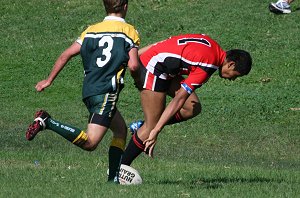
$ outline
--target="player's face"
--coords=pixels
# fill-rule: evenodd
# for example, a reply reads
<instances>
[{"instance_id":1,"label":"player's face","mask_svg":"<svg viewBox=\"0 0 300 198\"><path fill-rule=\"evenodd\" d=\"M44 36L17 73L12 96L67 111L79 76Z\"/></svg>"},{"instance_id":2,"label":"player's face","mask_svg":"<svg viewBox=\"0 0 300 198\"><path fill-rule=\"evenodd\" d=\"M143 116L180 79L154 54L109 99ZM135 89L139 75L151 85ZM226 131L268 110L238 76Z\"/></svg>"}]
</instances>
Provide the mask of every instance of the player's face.
<instances>
[{"instance_id":1,"label":"player's face","mask_svg":"<svg viewBox=\"0 0 300 198\"><path fill-rule=\"evenodd\" d=\"M235 63L231 61L232 62L228 62L223 65L219 70L219 76L222 78L234 81L238 76L242 76L241 75L238 71L233 70L235 69Z\"/></svg>"}]
</instances>

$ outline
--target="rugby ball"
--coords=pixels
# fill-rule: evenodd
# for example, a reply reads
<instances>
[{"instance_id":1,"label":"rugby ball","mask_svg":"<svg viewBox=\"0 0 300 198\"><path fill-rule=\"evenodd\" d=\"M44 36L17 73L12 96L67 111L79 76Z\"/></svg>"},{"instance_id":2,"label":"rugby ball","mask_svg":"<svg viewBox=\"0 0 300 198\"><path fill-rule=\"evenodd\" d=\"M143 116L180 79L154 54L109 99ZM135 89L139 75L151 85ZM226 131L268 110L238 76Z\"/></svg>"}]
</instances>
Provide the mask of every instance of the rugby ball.
<instances>
[{"instance_id":1,"label":"rugby ball","mask_svg":"<svg viewBox=\"0 0 300 198\"><path fill-rule=\"evenodd\" d=\"M128 165L121 164L120 168L119 177L119 181L121 185L135 185L142 184L142 179L140 175L137 170L131 167L132 166L126 166Z\"/></svg>"}]
</instances>

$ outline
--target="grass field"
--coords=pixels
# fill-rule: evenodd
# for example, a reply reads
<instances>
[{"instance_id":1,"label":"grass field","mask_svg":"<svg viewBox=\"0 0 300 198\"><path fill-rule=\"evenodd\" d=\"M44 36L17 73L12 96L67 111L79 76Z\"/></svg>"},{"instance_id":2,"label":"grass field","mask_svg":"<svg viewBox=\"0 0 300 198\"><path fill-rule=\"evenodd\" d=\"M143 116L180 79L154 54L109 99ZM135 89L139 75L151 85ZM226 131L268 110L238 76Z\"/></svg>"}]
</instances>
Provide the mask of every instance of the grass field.
<instances>
[{"instance_id":1,"label":"grass field","mask_svg":"<svg viewBox=\"0 0 300 198\"><path fill-rule=\"evenodd\" d=\"M0 122L1 137L0 152L0 197L170 197L300 197L300 72L299 65L300 45L299 34L300 2L296 0L292 6L292 13L288 15L274 15L267 10L269 1L254 0L250 1L233 0L229 1L221 0L130 0L127 21L135 25L139 31L142 39L142 46L182 33L206 33L219 42L224 49L241 48L250 51L253 57L254 66L249 76L230 82L221 79L215 74L207 84L197 91L203 107L202 115L184 123L165 127L159 138L154 160L142 155L131 165L140 172L144 180L143 185L137 186L119 186L106 183L107 153L111 135L109 132L101 144L94 152L86 152L69 143L56 134L49 131L43 132L30 143L25 138L25 132L36 110L43 108L50 112L53 117L84 129L87 121L87 111L81 100L81 88L83 73L80 57L73 59L57 78L54 84L43 93L37 93L34 88L35 84L47 76L60 53L74 41L87 26L102 20L105 15L101 0L48 1L44 0L1 0L0 14L0 22L2 29L0 33L0 97L1 101ZM142 117L138 92L133 86L131 78L127 74L125 87L118 106L128 123Z\"/></svg>"}]
</instances>

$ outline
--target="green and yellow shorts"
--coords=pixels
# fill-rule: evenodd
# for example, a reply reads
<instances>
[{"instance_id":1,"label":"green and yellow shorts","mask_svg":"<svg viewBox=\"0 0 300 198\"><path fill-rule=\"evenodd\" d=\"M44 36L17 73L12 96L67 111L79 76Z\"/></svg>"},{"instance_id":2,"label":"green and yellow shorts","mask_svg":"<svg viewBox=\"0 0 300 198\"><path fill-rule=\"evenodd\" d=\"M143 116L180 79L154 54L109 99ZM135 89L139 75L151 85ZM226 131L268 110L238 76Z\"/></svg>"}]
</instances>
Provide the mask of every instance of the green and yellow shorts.
<instances>
[{"instance_id":1,"label":"green and yellow shorts","mask_svg":"<svg viewBox=\"0 0 300 198\"><path fill-rule=\"evenodd\" d=\"M97 95L88 97L84 99L83 100L90 114L88 122L96 124L107 127L109 128L112 119L117 109L116 108L116 102L117 104L119 94L117 93L107 93L105 94Z\"/></svg>"}]
</instances>

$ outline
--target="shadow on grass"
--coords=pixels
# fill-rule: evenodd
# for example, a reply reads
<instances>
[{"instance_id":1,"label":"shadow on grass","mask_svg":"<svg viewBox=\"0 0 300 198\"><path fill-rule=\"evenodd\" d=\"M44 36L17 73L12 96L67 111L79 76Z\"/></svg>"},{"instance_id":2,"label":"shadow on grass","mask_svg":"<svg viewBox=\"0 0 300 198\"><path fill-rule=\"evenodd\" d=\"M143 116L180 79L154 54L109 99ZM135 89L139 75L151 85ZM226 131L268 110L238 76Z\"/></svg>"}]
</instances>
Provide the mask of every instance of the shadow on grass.
<instances>
[{"instance_id":1,"label":"shadow on grass","mask_svg":"<svg viewBox=\"0 0 300 198\"><path fill-rule=\"evenodd\" d=\"M255 178L217 178L201 179L197 179L199 180L194 179L190 181L182 180L173 181L169 180L163 180L159 182L160 184L171 185L182 185L192 189L195 188L201 188L214 189L221 188L225 185L228 184L249 183L247 184L254 183L281 183L285 181L281 179L276 180L274 179L263 178L257 177Z\"/></svg>"}]
</instances>

